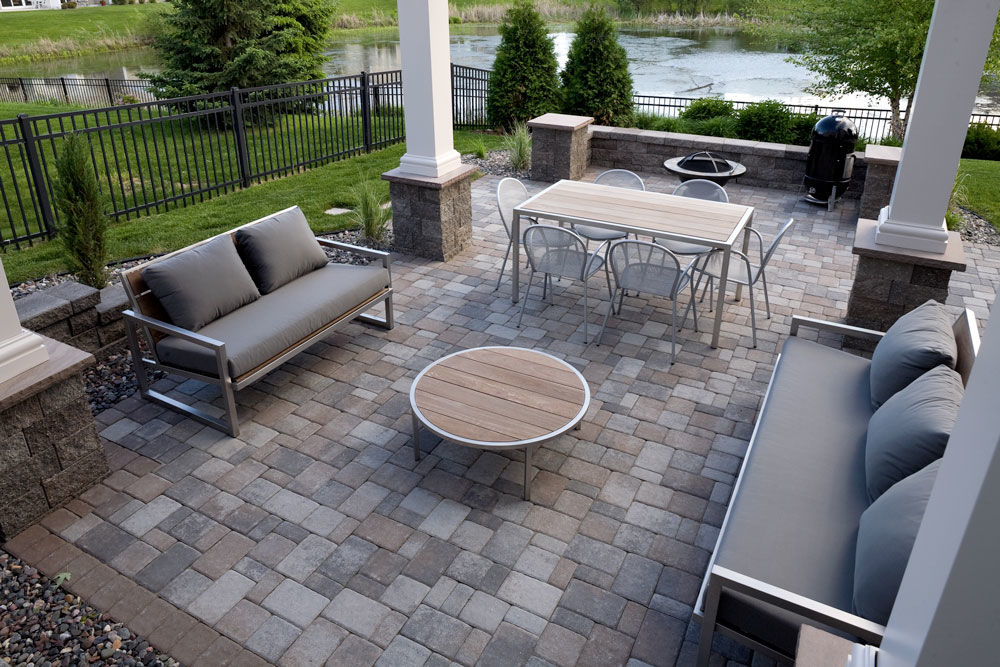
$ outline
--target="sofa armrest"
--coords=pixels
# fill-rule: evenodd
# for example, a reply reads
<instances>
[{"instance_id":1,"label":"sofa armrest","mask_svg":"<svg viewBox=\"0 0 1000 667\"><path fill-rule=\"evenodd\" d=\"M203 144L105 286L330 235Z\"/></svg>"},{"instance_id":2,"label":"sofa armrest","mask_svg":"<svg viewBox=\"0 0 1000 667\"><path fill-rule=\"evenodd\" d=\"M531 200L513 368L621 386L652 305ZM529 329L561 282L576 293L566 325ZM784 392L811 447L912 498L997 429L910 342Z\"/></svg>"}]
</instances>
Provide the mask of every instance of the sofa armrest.
<instances>
[{"instance_id":1,"label":"sofa armrest","mask_svg":"<svg viewBox=\"0 0 1000 667\"><path fill-rule=\"evenodd\" d=\"M797 336L799 328L808 328L823 332L845 335L861 339L878 340L884 336L884 332L877 331L834 322L796 315L792 317L790 335Z\"/></svg>"},{"instance_id":2,"label":"sofa armrest","mask_svg":"<svg viewBox=\"0 0 1000 667\"><path fill-rule=\"evenodd\" d=\"M345 243L317 237L316 239L321 246L337 249L377 259L381 259L384 267L388 268L391 262L390 253Z\"/></svg>"},{"instance_id":3,"label":"sofa armrest","mask_svg":"<svg viewBox=\"0 0 1000 667\"><path fill-rule=\"evenodd\" d=\"M176 326L131 310L126 310L121 313L125 319L152 330L179 338L212 349L225 349L225 343Z\"/></svg>"}]
</instances>

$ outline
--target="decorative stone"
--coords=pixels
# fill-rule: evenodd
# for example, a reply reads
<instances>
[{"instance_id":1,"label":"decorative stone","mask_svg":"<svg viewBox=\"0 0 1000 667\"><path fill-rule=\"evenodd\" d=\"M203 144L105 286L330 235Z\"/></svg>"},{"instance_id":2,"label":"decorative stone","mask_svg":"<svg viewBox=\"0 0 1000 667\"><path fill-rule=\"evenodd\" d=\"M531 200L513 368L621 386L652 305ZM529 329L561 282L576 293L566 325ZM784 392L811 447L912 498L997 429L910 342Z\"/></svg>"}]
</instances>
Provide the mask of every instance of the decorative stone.
<instances>
[{"instance_id":1,"label":"decorative stone","mask_svg":"<svg viewBox=\"0 0 1000 667\"><path fill-rule=\"evenodd\" d=\"M404 172L397 168L383 174L382 179L389 181L393 215L393 233L395 250L437 261L450 261L470 243L472 235L471 179L479 170L474 166L465 164L461 168L440 177L423 177Z\"/></svg>"},{"instance_id":2,"label":"decorative stone","mask_svg":"<svg viewBox=\"0 0 1000 667\"><path fill-rule=\"evenodd\" d=\"M531 176L532 180L552 182L564 179L580 179L584 175L590 160L590 135L588 127L595 121L592 117L549 113L528 121L528 126L532 132L532 153Z\"/></svg>"},{"instance_id":3,"label":"decorative stone","mask_svg":"<svg viewBox=\"0 0 1000 667\"><path fill-rule=\"evenodd\" d=\"M866 147L864 156L867 167L867 171L861 196L859 218L877 219L881 209L889 204L901 155L902 149L898 147L870 145Z\"/></svg>"}]
</instances>

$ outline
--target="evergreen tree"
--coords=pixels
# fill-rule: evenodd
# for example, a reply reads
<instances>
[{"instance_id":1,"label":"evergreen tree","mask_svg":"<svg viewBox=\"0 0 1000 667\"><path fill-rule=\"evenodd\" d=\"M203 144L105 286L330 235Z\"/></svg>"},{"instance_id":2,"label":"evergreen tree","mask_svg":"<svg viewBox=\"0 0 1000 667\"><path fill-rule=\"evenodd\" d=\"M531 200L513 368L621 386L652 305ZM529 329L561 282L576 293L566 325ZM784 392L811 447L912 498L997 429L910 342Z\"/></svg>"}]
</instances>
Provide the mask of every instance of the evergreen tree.
<instances>
[{"instance_id":1,"label":"evergreen tree","mask_svg":"<svg viewBox=\"0 0 1000 667\"><path fill-rule=\"evenodd\" d=\"M324 46L333 11L331 0L277 0L273 2L244 2L240 0L173 0L174 9L165 15L153 43L165 64L163 71L149 78L160 97L191 95L226 90L233 86L250 87L321 78Z\"/></svg>"},{"instance_id":2,"label":"evergreen tree","mask_svg":"<svg viewBox=\"0 0 1000 667\"><path fill-rule=\"evenodd\" d=\"M56 163L58 178L54 184L55 203L61 215L58 234L71 270L82 283L100 289L107 284L107 255L105 236L107 227L106 198L101 192L95 175L87 137L72 134L67 136Z\"/></svg>"},{"instance_id":3,"label":"evergreen tree","mask_svg":"<svg viewBox=\"0 0 1000 667\"><path fill-rule=\"evenodd\" d=\"M559 95L558 65L552 39L548 37L546 27L532 0L517 0L506 13L500 29L501 41L496 54L486 105L489 124L494 127L508 129L515 124L558 109Z\"/></svg>"},{"instance_id":4,"label":"evergreen tree","mask_svg":"<svg viewBox=\"0 0 1000 667\"><path fill-rule=\"evenodd\" d=\"M562 73L564 88L564 110L568 113L593 116L598 124L624 126L630 125L633 114L633 86L625 50L617 41L617 29L603 7L592 6L584 12L576 26L576 34L570 48L566 67Z\"/></svg>"}]
</instances>

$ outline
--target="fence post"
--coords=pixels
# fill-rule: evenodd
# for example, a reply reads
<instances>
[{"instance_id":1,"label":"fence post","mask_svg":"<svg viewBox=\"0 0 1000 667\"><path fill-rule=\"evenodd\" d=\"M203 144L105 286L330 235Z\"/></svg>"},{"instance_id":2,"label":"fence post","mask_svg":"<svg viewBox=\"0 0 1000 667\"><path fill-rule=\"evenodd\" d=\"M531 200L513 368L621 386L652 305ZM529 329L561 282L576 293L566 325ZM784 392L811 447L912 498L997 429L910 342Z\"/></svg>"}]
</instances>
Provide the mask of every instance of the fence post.
<instances>
[{"instance_id":1,"label":"fence post","mask_svg":"<svg viewBox=\"0 0 1000 667\"><path fill-rule=\"evenodd\" d=\"M24 97L24 101L27 102L29 101L27 90L25 83L23 78L19 77L18 80L20 86Z\"/></svg>"},{"instance_id":2,"label":"fence post","mask_svg":"<svg viewBox=\"0 0 1000 667\"><path fill-rule=\"evenodd\" d=\"M68 88L67 87L65 77L61 76L60 79L66 103L68 104L69 102Z\"/></svg>"},{"instance_id":3,"label":"fence post","mask_svg":"<svg viewBox=\"0 0 1000 667\"><path fill-rule=\"evenodd\" d=\"M238 158L241 186L247 188L251 186L251 181L246 136L245 121L239 87L232 87L230 91L230 102L233 113L233 128Z\"/></svg>"},{"instance_id":4,"label":"fence post","mask_svg":"<svg viewBox=\"0 0 1000 667\"><path fill-rule=\"evenodd\" d=\"M46 231L50 238L54 237L56 231L54 217L50 202L45 175L40 162L37 148L30 121L30 117L26 114L19 114L17 117L25 147L25 154L28 162L29 170L34 187L39 208Z\"/></svg>"},{"instance_id":5,"label":"fence post","mask_svg":"<svg viewBox=\"0 0 1000 667\"><path fill-rule=\"evenodd\" d=\"M114 106L114 100L111 85L110 79L105 77L104 81L109 101L109 106Z\"/></svg>"},{"instance_id":6,"label":"fence post","mask_svg":"<svg viewBox=\"0 0 1000 667\"><path fill-rule=\"evenodd\" d=\"M371 152L372 146L371 113L369 95L368 73L362 71L360 75L361 79L361 105L364 148L365 152Z\"/></svg>"}]
</instances>

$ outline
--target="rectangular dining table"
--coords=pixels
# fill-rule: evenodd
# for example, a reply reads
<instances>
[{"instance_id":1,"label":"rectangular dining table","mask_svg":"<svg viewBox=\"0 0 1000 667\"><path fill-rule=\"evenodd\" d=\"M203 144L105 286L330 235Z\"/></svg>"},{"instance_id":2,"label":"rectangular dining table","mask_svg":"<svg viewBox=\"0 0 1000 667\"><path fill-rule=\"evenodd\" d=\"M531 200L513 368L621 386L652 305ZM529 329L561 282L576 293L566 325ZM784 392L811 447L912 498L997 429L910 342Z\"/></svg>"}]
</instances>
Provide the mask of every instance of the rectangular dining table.
<instances>
[{"instance_id":1,"label":"rectangular dining table","mask_svg":"<svg viewBox=\"0 0 1000 667\"><path fill-rule=\"evenodd\" d=\"M519 299L519 278L520 218L528 217L616 230L641 237L651 237L689 242L722 250L723 255L711 347L718 347L731 251L744 229L752 224L754 207L567 180L561 180L514 208L511 232L513 244L512 299L515 304ZM742 252L747 253L748 239L744 234Z\"/></svg>"}]
</instances>

